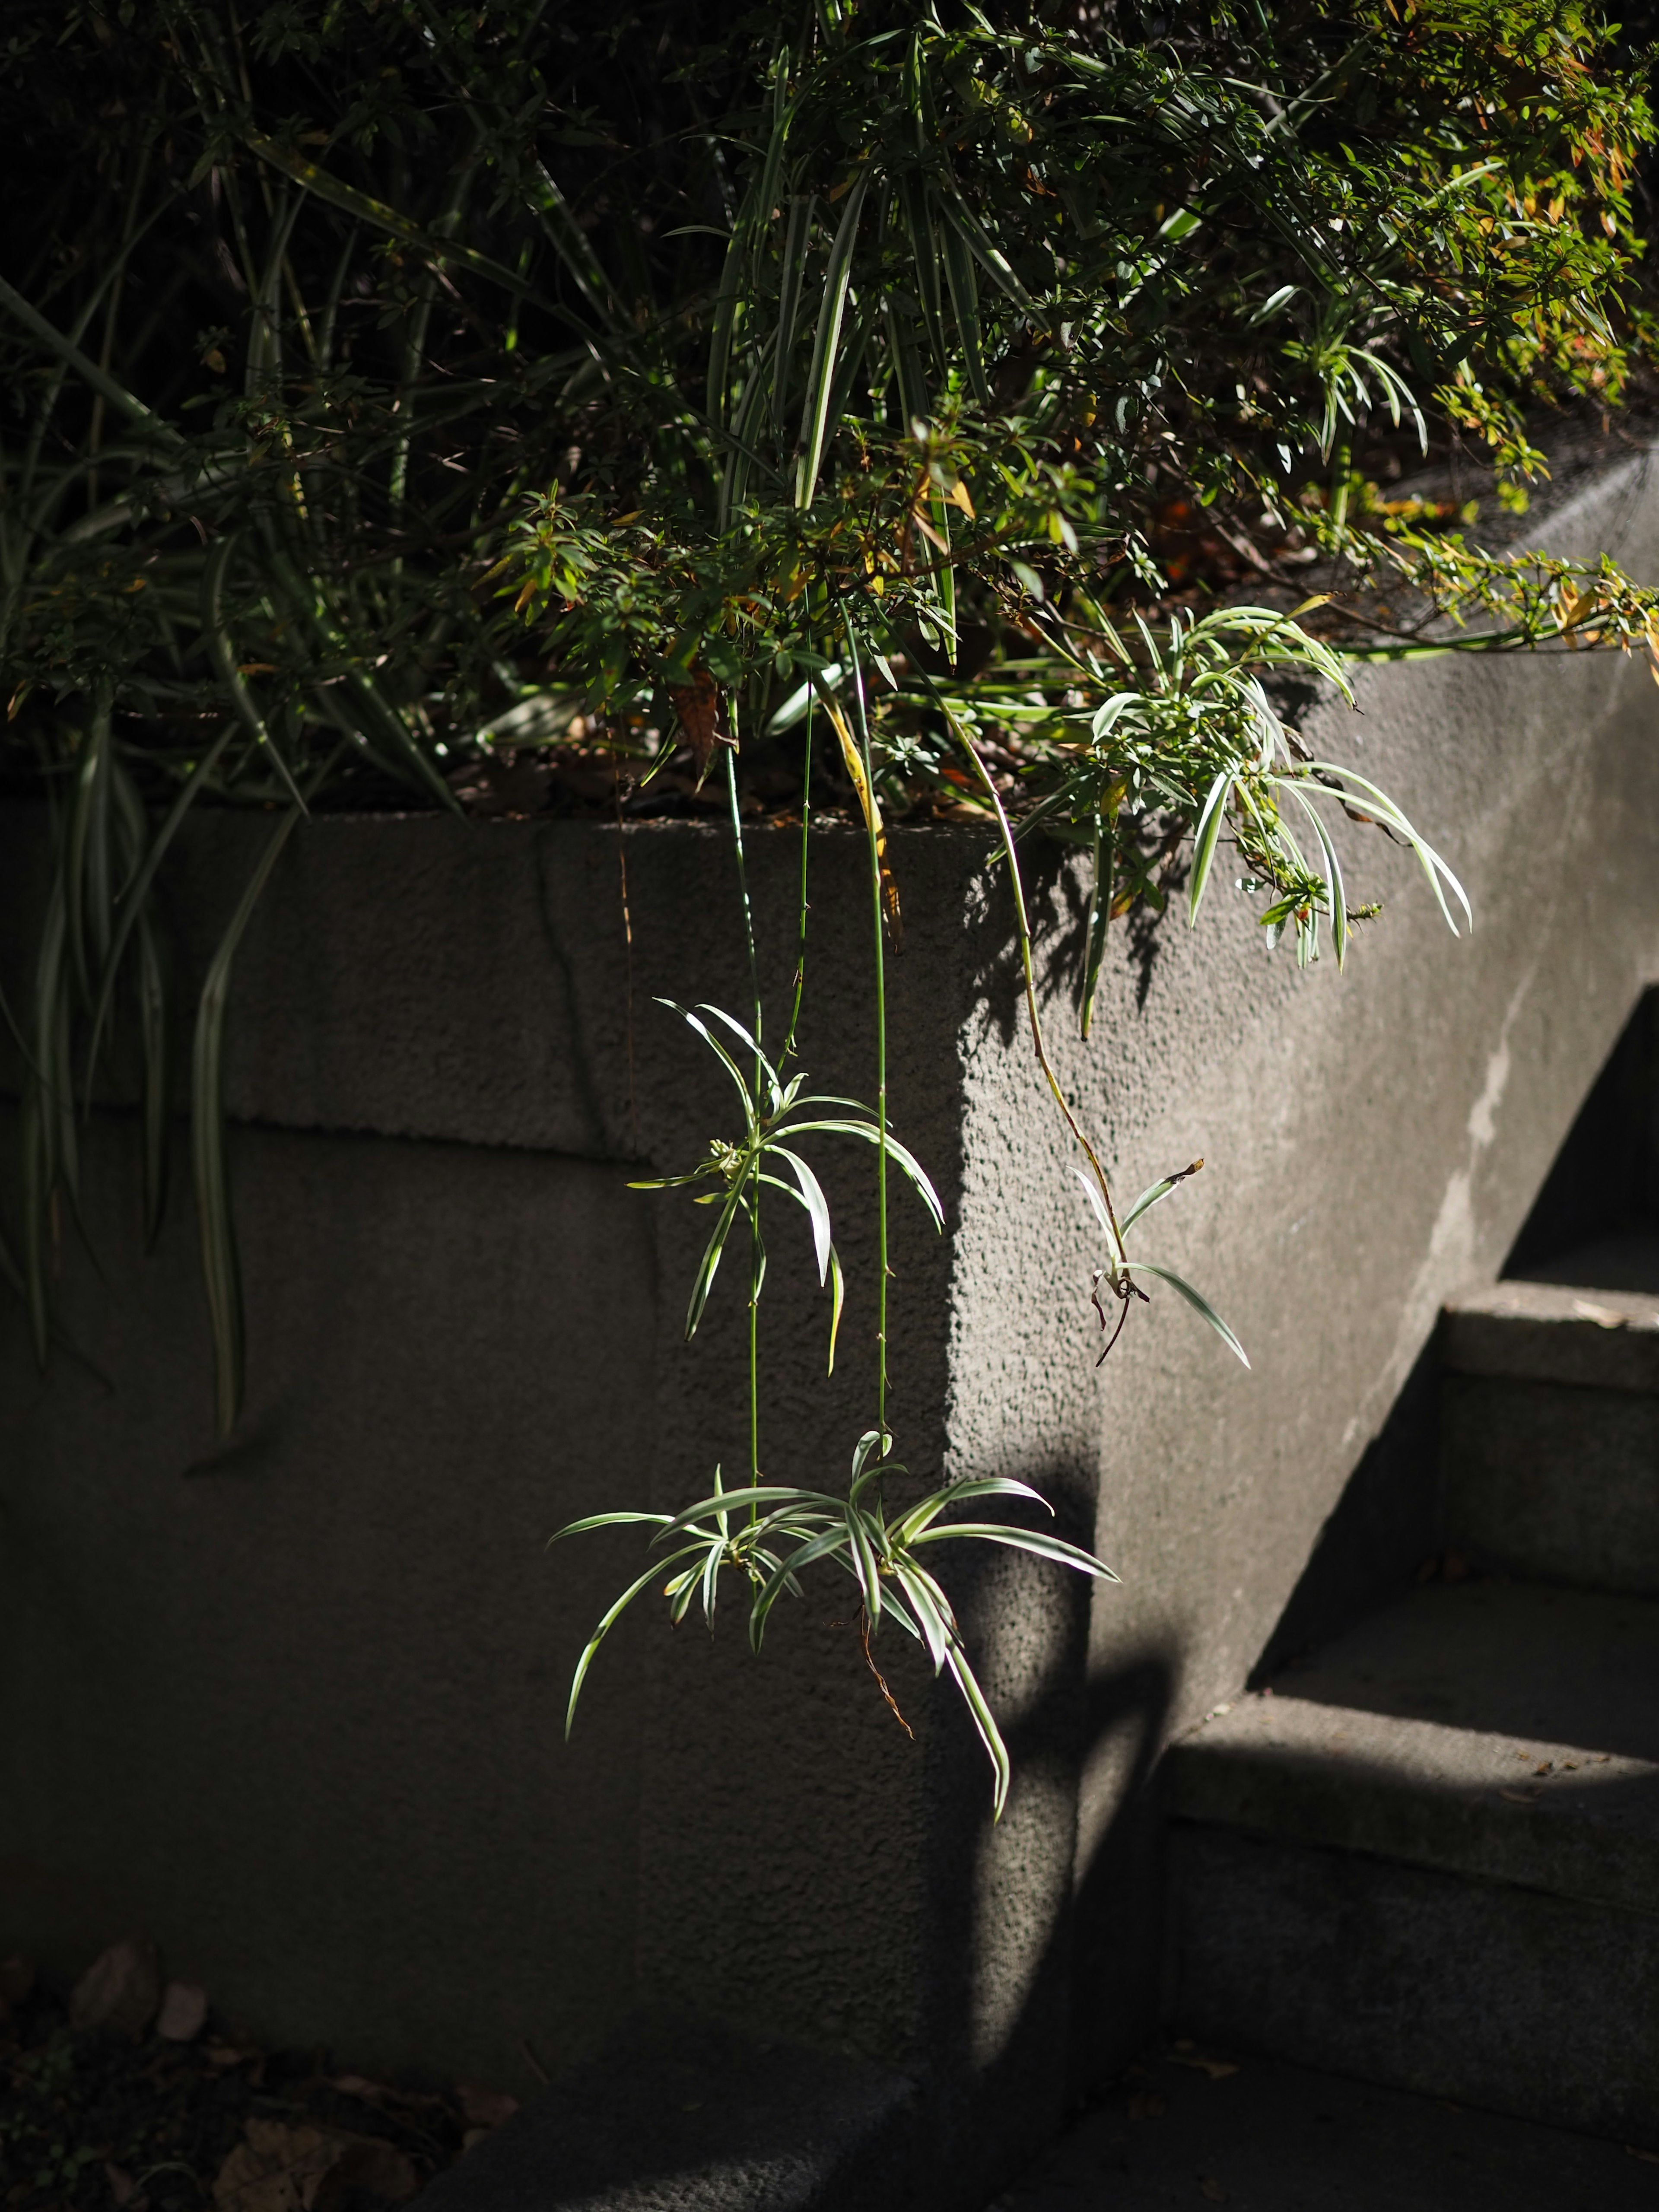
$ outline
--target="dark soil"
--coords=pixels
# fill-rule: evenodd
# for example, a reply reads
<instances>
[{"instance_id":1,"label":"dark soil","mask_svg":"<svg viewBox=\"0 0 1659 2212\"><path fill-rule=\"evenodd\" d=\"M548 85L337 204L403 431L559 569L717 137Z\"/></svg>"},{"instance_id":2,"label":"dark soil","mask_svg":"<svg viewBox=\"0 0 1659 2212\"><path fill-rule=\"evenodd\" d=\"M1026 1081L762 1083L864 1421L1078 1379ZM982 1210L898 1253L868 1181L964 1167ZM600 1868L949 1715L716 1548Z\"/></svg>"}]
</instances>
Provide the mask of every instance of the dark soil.
<instances>
[{"instance_id":1,"label":"dark soil","mask_svg":"<svg viewBox=\"0 0 1659 2212\"><path fill-rule=\"evenodd\" d=\"M62 2000L39 1989L9 2009L0 2031L0 2201L14 2212L203 2212L215 2203L215 2186L251 2118L380 2141L405 2155L416 2185L453 2162L477 2130L478 2105L510 2109L510 2100L474 2090L449 2094L409 2090L334 2070L326 2054L259 2051L217 2015L188 2044L165 2040L152 2031L136 2038L102 2028L72 2028ZM329 2212L385 2212L385 2200L360 2187L334 2191Z\"/></svg>"}]
</instances>

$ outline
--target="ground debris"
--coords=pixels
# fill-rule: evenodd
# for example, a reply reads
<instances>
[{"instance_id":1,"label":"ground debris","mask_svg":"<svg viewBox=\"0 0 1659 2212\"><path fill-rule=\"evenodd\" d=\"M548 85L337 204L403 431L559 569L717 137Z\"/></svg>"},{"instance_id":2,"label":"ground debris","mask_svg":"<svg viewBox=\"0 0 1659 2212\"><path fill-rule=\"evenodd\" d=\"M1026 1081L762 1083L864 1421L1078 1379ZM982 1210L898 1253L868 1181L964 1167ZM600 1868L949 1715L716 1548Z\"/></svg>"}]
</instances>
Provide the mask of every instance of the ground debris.
<instances>
[{"instance_id":1,"label":"ground debris","mask_svg":"<svg viewBox=\"0 0 1659 2212\"><path fill-rule=\"evenodd\" d=\"M27 1961L0 1960L0 2212L392 2212L518 2108L512 2096L471 2082L455 2091L402 2086L334 2069L326 2054L267 2052L212 2009L199 1986L161 1980L154 1948L137 1939L107 1951L82 1978L69 2002L40 1986Z\"/></svg>"},{"instance_id":2,"label":"ground debris","mask_svg":"<svg viewBox=\"0 0 1659 2212\"><path fill-rule=\"evenodd\" d=\"M104 2029L133 2037L143 2033L157 2014L161 1995L158 1954L153 1941L134 1936L111 1946L93 1962L75 1986L70 2000L70 2026L82 2029Z\"/></svg>"}]
</instances>

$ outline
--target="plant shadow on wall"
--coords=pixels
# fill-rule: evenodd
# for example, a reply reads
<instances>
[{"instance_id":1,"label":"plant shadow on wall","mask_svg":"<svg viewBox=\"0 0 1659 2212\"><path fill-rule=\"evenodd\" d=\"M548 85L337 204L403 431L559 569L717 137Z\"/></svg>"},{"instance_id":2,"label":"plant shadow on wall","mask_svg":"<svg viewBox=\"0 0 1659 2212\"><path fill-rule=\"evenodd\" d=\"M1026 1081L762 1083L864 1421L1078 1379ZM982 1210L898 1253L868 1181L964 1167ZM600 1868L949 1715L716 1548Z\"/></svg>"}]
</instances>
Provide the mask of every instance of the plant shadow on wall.
<instances>
[{"instance_id":1,"label":"plant shadow on wall","mask_svg":"<svg viewBox=\"0 0 1659 2212\"><path fill-rule=\"evenodd\" d=\"M1543 410L1603 416L1646 377L1652 334L1635 206L1651 128L1638 57L1566 0L1359 0L1336 10L1176 7L1147 20L1018 0L982 9L841 0L737 16L700 0L490 0L464 13L161 0L152 8L15 0L0 77L9 191L0 228L0 343L7 373L0 573L7 779L51 803L56 870L26 985L3 1009L25 1071L16 1192L0 1255L41 1360L54 1343L53 1248L76 1224L81 1117L119 1065L143 1111L146 1222L161 1221L177 1018L157 878L192 807L257 808L270 826L190 1021L191 1155L222 1432L240 1413L244 1328L223 1135L222 1038L238 944L300 818L330 805L493 805L532 790L620 817L722 811L753 960L742 834L757 813L799 825L801 877L788 1002L678 1011L731 1081L734 1118L662 1203L704 1204L711 1231L687 1327L711 1293L746 1301L750 1383L696 1500L655 1518L621 1607L663 1578L676 1617L738 1592L757 1649L774 1605L825 1565L850 1578L868 1635L914 1638L967 1701L1004 1804L1010 1761L939 1571L942 1546L1012 1548L1098 1581L1109 1567L1037 1524L1037 1486L908 1468L887 1421L888 1197L938 1207L887 1115L884 962L904 927L894 822L975 821L1013 921L1035 1091L1065 1122L1101 1255L1092 1294L1109 1340L1161 1279L1243 1358L1201 1293L1141 1253L1142 1222L1199 1164L1147 1162L1143 1194L1122 1206L1048 1060L1042 1020L1091 1022L1115 921L1140 932L1176 897L1195 924L1220 866L1301 963L1347 957L1376 910L1345 880L1379 833L1410 847L1451 927L1468 916L1452 868L1372 781L1311 751L1280 706L1287 684L1347 700L1356 660L1659 641L1659 599L1613 564L1483 550L1466 490L1470 452L1510 516L1546 465L1532 429ZM817 1163L832 1144L870 1157L878 1250L869 1424L836 1468L794 1468L763 1436L767 1240L807 1235L836 1333L841 1265ZM808 927L814 821L860 824L867 861L872 1099L815 1098L793 1054L813 976ZM1082 861L1071 1005L1039 1006L1022 880L1048 842Z\"/></svg>"}]
</instances>

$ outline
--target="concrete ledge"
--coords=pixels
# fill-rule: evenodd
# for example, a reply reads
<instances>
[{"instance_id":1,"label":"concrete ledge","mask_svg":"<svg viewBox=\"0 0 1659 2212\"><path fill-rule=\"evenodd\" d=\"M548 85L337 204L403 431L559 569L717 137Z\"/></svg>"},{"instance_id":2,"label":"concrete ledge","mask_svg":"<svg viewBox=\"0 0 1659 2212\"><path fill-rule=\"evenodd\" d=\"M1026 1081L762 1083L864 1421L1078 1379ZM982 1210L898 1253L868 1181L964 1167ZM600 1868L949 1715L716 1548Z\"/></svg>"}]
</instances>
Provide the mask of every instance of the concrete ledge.
<instances>
[{"instance_id":1,"label":"concrete ledge","mask_svg":"<svg viewBox=\"0 0 1659 2212\"><path fill-rule=\"evenodd\" d=\"M1441 1458L1444 1522L1449 1540L1484 1565L1591 1589L1659 1594L1659 1397L1623 1389L1455 1375L1443 1383Z\"/></svg>"},{"instance_id":2,"label":"concrete ledge","mask_svg":"<svg viewBox=\"0 0 1659 2212\"><path fill-rule=\"evenodd\" d=\"M1441 1364L1452 1373L1659 1395L1659 1297L1628 1291L1590 1289L1508 1279L1447 1304L1443 1322Z\"/></svg>"},{"instance_id":3,"label":"concrete ledge","mask_svg":"<svg viewBox=\"0 0 1659 2212\"><path fill-rule=\"evenodd\" d=\"M1310 1849L1181 1822L1174 1829L1174 1873L1182 1899L1169 2005L1187 2033L1243 2051L1252 2051L1637 2143L1659 2143L1659 2029L1651 1996L1659 1972L1659 1917L1607 1911L1575 1901L1347 1852Z\"/></svg>"},{"instance_id":4,"label":"concrete ledge","mask_svg":"<svg viewBox=\"0 0 1659 2212\"><path fill-rule=\"evenodd\" d=\"M1659 1606L1512 1585L1427 1589L1344 1638L1314 1667L1283 1676L1276 1691L1242 1698L1170 1750L1165 1768L1172 1811L1182 1819L1243 1829L1300 1845L1332 1847L1648 1915L1659 1898Z\"/></svg>"},{"instance_id":5,"label":"concrete ledge","mask_svg":"<svg viewBox=\"0 0 1659 2212\"><path fill-rule=\"evenodd\" d=\"M757 2042L716 2024L647 2013L630 2021L598 2059L568 2076L477 2147L423 2193L429 2212L888 2212L923 2203L917 2170L918 2089L907 2076L875 2065L861 2065L785 2042Z\"/></svg>"}]
</instances>

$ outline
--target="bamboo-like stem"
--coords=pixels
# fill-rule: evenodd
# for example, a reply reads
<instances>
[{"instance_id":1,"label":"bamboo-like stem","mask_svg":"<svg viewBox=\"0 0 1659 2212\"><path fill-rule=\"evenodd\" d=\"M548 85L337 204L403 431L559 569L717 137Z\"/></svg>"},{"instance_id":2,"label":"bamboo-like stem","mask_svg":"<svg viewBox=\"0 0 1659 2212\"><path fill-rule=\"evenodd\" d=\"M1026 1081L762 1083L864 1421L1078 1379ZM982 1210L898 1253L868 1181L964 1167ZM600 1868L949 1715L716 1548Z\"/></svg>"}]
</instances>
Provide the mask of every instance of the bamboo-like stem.
<instances>
[{"instance_id":1,"label":"bamboo-like stem","mask_svg":"<svg viewBox=\"0 0 1659 2212\"><path fill-rule=\"evenodd\" d=\"M750 1173L751 1185L748 1210L750 1233L747 1327L747 1396L750 1481L752 1486L759 1480L759 1392L758 1304L763 1269L763 1251L761 1235L761 1154L757 1148ZM763 1014L756 935L749 888L736 774L736 747L726 749L726 780L744 935L750 975L753 1030L758 1051L752 1077L755 1115L758 1119L763 1113L763 1073L758 1054ZM751 1525L758 1519L757 1508L752 1503L749 1513Z\"/></svg>"},{"instance_id":2,"label":"bamboo-like stem","mask_svg":"<svg viewBox=\"0 0 1659 2212\"><path fill-rule=\"evenodd\" d=\"M763 1038L763 1006L757 961L757 939L746 870L746 860L739 808L736 772L736 746L725 747L728 800L734 841L734 852L750 975L753 1036L758 1047ZM757 1063L756 1075L758 1085L760 1070Z\"/></svg>"},{"instance_id":3,"label":"bamboo-like stem","mask_svg":"<svg viewBox=\"0 0 1659 2212\"><path fill-rule=\"evenodd\" d=\"M885 1437L885 1403L888 1383L889 1273L887 1068L882 872L872 758L862 674L854 626L842 606L842 622L854 675L854 690L868 802L865 808L872 908L873 966L877 1060L876 1115L878 1127L878 1334L877 1431Z\"/></svg>"},{"instance_id":4,"label":"bamboo-like stem","mask_svg":"<svg viewBox=\"0 0 1659 2212\"><path fill-rule=\"evenodd\" d=\"M817 696L809 689L805 721L805 748L802 789L799 875L798 958L793 981L793 996L788 1025L778 1062L780 1069L795 1052L795 1041L803 999L806 959L808 919L808 882L813 720Z\"/></svg>"}]
</instances>

